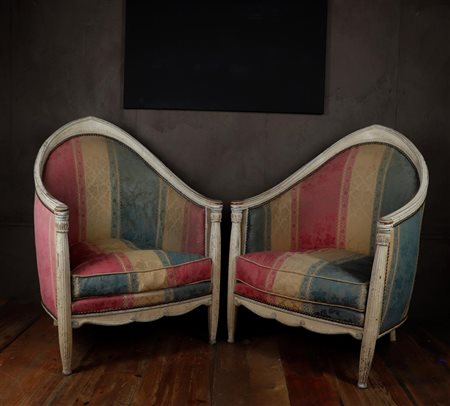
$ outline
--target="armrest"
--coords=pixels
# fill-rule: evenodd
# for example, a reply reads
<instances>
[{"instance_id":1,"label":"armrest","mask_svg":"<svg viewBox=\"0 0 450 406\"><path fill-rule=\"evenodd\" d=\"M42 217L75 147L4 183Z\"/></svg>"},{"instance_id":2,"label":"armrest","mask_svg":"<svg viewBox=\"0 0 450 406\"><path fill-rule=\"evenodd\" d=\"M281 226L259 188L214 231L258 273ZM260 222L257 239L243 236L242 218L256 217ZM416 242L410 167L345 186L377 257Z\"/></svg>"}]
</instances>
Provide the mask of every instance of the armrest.
<instances>
[{"instance_id":1,"label":"armrest","mask_svg":"<svg viewBox=\"0 0 450 406\"><path fill-rule=\"evenodd\" d=\"M45 206L36 194L34 208L34 226L38 274L40 285L41 297L44 305L55 317L56 315L56 235L56 217L54 213Z\"/></svg>"},{"instance_id":2,"label":"armrest","mask_svg":"<svg viewBox=\"0 0 450 406\"><path fill-rule=\"evenodd\" d=\"M420 241L420 232L424 206L423 204L415 213L408 218L398 222L390 229L386 268L385 270L386 274L383 294L381 323L380 328L380 334L394 327L405 319L408 311L416 273Z\"/></svg>"}]
</instances>

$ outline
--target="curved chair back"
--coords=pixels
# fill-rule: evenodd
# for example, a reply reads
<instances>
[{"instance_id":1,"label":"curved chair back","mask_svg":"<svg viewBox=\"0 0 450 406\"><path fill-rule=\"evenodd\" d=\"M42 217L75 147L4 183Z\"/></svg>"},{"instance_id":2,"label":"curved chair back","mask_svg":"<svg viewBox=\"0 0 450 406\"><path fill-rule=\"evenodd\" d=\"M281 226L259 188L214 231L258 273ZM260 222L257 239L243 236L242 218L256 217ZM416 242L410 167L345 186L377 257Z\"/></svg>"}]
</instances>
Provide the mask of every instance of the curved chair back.
<instances>
[{"instance_id":1,"label":"curved chair back","mask_svg":"<svg viewBox=\"0 0 450 406\"><path fill-rule=\"evenodd\" d=\"M246 243L246 252L271 250L276 251L301 251L310 249L331 248L344 249L366 255L374 255L377 222L380 218L401 208L415 196L420 186L419 176L416 168L406 155L394 146L380 142L371 142L350 146L328 159L318 168L280 195L265 204L250 208L248 212L248 227Z\"/></svg>"},{"instance_id":2,"label":"curved chair back","mask_svg":"<svg viewBox=\"0 0 450 406\"><path fill-rule=\"evenodd\" d=\"M71 137L51 151L45 163L43 174L43 181L46 188L52 195L69 207L69 243L116 238L128 240L140 248L156 248L172 251L178 251L205 254L205 209L197 205L183 196L154 171L137 153L119 141L100 134L83 134Z\"/></svg>"}]
</instances>

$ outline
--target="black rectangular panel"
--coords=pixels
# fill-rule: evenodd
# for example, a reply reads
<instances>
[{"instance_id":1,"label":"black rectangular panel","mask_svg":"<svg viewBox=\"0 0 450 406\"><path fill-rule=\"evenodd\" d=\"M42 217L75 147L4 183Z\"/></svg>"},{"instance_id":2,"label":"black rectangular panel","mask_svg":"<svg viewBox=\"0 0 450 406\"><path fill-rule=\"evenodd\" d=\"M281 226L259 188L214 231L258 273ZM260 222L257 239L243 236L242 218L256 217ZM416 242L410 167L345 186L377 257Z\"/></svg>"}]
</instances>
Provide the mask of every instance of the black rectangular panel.
<instances>
[{"instance_id":1,"label":"black rectangular panel","mask_svg":"<svg viewBox=\"0 0 450 406\"><path fill-rule=\"evenodd\" d=\"M292 1L268 0L210 1L190 0L173 0L149 1L127 0L126 16L124 108L207 110L275 112L296 113L323 113L327 0Z\"/></svg>"}]
</instances>

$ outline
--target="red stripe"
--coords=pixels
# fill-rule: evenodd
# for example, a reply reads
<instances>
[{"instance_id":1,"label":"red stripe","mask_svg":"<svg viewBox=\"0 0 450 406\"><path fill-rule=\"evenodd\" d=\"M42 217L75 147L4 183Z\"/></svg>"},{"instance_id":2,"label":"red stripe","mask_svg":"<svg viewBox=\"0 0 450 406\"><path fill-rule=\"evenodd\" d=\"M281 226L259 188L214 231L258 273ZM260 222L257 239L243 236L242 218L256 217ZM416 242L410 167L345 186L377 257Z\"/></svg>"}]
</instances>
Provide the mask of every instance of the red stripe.
<instances>
[{"instance_id":1,"label":"red stripe","mask_svg":"<svg viewBox=\"0 0 450 406\"><path fill-rule=\"evenodd\" d=\"M298 244L299 238L298 240L300 220L299 201L299 196L301 184L298 184L292 188L290 193L291 195L291 250L295 252L298 248Z\"/></svg>"},{"instance_id":2,"label":"red stripe","mask_svg":"<svg viewBox=\"0 0 450 406\"><path fill-rule=\"evenodd\" d=\"M205 213L204 209L190 202L186 202L185 207L184 232L183 243L185 252L194 253L201 255L205 255Z\"/></svg>"},{"instance_id":3,"label":"red stripe","mask_svg":"<svg viewBox=\"0 0 450 406\"><path fill-rule=\"evenodd\" d=\"M167 276L167 287L175 287L188 284L211 279L211 271L212 263L210 258L206 258L206 259L170 268L166 268Z\"/></svg>"},{"instance_id":4,"label":"red stripe","mask_svg":"<svg viewBox=\"0 0 450 406\"><path fill-rule=\"evenodd\" d=\"M300 183L299 219L301 219L301 225L297 236L298 240L297 245L297 250L301 250L327 248L337 247L337 229L339 209L341 186L345 165L351 150L347 150L329 161L311 176Z\"/></svg>"},{"instance_id":5,"label":"red stripe","mask_svg":"<svg viewBox=\"0 0 450 406\"><path fill-rule=\"evenodd\" d=\"M43 303L52 314L56 316L56 265L55 242L55 229L54 216L42 203L35 195L34 218L35 242L36 248L37 264L40 290Z\"/></svg>"},{"instance_id":6,"label":"red stripe","mask_svg":"<svg viewBox=\"0 0 450 406\"><path fill-rule=\"evenodd\" d=\"M359 149L357 146L350 149L348 157L346 166L344 171L342 183L342 189L340 201L341 202L339 223L340 227L338 231L338 248L343 249L345 248L346 234L347 216L349 200L349 193L353 168Z\"/></svg>"}]
</instances>

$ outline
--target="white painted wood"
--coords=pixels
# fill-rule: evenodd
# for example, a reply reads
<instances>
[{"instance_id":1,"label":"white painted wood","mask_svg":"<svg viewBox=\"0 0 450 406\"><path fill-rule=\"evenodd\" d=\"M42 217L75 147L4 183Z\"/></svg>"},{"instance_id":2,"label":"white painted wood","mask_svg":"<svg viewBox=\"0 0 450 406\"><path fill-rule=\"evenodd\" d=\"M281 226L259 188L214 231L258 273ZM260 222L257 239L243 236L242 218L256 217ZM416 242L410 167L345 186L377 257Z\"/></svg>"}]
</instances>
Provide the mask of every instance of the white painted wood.
<instances>
[{"instance_id":1,"label":"white painted wood","mask_svg":"<svg viewBox=\"0 0 450 406\"><path fill-rule=\"evenodd\" d=\"M55 216L57 233L56 238L57 274L57 316L55 323L58 327L59 341L63 371L65 375L71 374L72 338L72 327L76 328L86 323L106 325L118 325L138 321L142 322L154 320L164 316L171 316L186 313L201 305L209 306L209 332L211 344L215 342L217 330L219 309L221 244L220 227L222 202L206 198L189 187L175 175L160 161L140 143L124 131L116 126L103 120L93 117L86 117L69 123L54 132L44 143L40 149L35 162L34 171L34 179L37 196L42 202ZM205 248L206 254L212 258L212 294L203 297L176 303L171 303L152 307L78 315L71 315L71 281L69 251L68 243L69 211L67 205L59 201L46 190L42 180L42 172L46 161L52 150L69 138L84 134L95 134L105 136L117 140L130 148L134 151L165 180L188 199L204 208L206 213L210 213L211 230L205 226L205 240L210 242Z\"/></svg>"},{"instance_id":2,"label":"white painted wood","mask_svg":"<svg viewBox=\"0 0 450 406\"><path fill-rule=\"evenodd\" d=\"M219 313L220 291L220 276L221 254L221 237L220 224L222 216L221 210L216 210L211 212L210 220L211 222L211 230L209 254L212 259L212 301L208 311L209 321L210 344L214 344L216 341Z\"/></svg>"},{"instance_id":3,"label":"white painted wood","mask_svg":"<svg viewBox=\"0 0 450 406\"><path fill-rule=\"evenodd\" d=\"M202 305L211 306L211 295L202 297L188 300L149 307L113 311L94 313L72 315L72 328L78 328L85 324L92 324L108 326L113 326L127 324L134 322L147 322L156 320L166 316L175 316L187 313Z\"/></svg>"},{"instance_id":4,"label":"white painted wood","mask_svg":"<svg viewBox=\"0 0 450 406\"><path fill-rule=\"evenodd\" d=\"M376 343L379 334L382 312L382 303L386 274L387 257L390 240L390 230L384 230L383 232L379 232L376 237L376 248L374 262L369 287L368 299L366 308L365 317L364 329L361 347L359 369L358 388L367 388L367 383L375 349Z\"/></svg>"},{"instance_id":5,"label":"white painted wood","mask_svg":"<svg viewBox=\"0 0 450 406\"><path fill-rule=\"evenodd\" d=\"M69 257L68 233L69 225L67 214L59 214L55 216L56 236L56 289L57 293L56 297L58 324L58 331L60 352L62 363L62 373L69 376L72 372L71 366L72 350L72 335L71 312L71 279Z\"/></svg>"},{"instance_id":6,"label":"white painted wood","mask_svg":"<svg viewBox=\"0 0 450 406\"><path fill-rule=\"evenodd\" d=\"M227 313L228 335L228 342L234 342L234 338L236 318L236 308L234 290L236 279L235 275L236 273L236 258L241 254L241 233L242 211L234 208L231 214L232 225L230 241L229 266L227 302Z\"/></svg>"},{"instance_id":7,"label":"white painted wood","mask_svg":"<svg viewBox=\"0 0 450 406\"><path fill-rule=\"evenodd\" d=\"M277 308L273 306L255 301L254 300L237 295L235 295L235 301L237 304L242 305L262 317L276 320L283 324L295 327L303 327L309 330L323 334L349 334L357 339L361 339L363 328L356 326L348 325L309 316L284 309Z\"/></svg>"},{"instance_id":8,"label":"white painted wood","mask_svg":"<svg viewBox=\"0 0 450 406\"><path fill-rule=\"evenodd\" d=\"M397 338L396 337L396 331L395 329L391 331L390 332L390 341L392 342L396 342Z\"/></svg>"}]
</instances>

